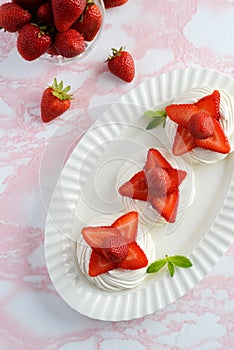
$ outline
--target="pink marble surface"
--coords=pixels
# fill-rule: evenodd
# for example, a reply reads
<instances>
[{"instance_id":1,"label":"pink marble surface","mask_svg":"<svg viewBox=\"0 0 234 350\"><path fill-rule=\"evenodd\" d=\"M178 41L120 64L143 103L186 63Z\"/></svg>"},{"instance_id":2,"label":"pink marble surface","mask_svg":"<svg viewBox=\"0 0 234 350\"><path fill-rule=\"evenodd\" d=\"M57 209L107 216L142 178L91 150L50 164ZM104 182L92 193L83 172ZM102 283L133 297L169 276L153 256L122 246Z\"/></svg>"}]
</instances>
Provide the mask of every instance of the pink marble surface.
<instances>
[{"instance_id":1,"label":"pink marble surface","mask_svg":"<svg viewBox=\"0 0 234 350\"><path fill-rule=\"evenodd\" d=\"M100 350L119 349L139 350L164 349L191 349L195 350L208 349L234 349L234 244L232 244L221 260L199 285L194 288L184 297L159 312L136 320L115 323L93 320L79 314L70 308L56 292L50 280L45 263L43 246L46 209L44 194L40 185L41 161L49 143L58 151L67 141L69 145L80 135L85 132L98 115L82 114L75 130L66 114L49 124L44 124L40 121L39 112L41 94L46 85L51 82L55 76L71 85L74 96L71 109L81 111L116 101L125 93L146 79L173 69L187 67L208 67L227 74L234 79L234 48L233 44L234 22L234 2L230 0L157 0L129 0L126 5L107 11L105 27L102 39L87 59L81 63L62 66L56 66L44 61L39 60L29 63L20 58L16 51L14 34L0 32L0 145L1 149L0 168L0 318L0 350L51 350L96 349ZM110 75L104 62L113 46L117 47L123 44L133 54L136 64L136 76L132 84L127 84ZM48 176L58 164L51 164L51 170L48 166Z\"/></svg>"}]
</instances>

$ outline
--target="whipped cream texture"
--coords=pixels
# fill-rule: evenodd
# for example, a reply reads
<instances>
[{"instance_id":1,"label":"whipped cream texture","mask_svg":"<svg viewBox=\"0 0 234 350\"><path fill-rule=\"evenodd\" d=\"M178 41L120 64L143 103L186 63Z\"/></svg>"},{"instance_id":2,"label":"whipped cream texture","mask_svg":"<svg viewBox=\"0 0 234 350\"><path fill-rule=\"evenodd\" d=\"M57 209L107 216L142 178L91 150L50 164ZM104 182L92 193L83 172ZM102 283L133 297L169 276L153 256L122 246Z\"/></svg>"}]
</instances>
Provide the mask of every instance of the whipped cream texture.
<instances>
[{"instance_id":1,"label":"whipped cream texture","mask_svg":"<svg viewBox=\"0 0 234 350\"><path fill-rule=\"evenodd\" d=\"M147 267L142 268L137 270L127 270L119 268L115 269L99 275L95 277L90 277L88 273L89 267L89 263L92 250L87 244L81 234L77 243L77 257L80 268L82 272L87 278L87 279L93 283L99 288L110 291L116 291L126 289L133 288L137 286L144 280L147 275L146 271ZM153 241L150 234L143 231L139 223L138 225L138 232L136 241L145 253L147 257L149 264L155 260L155 250ZM90 222L88 226L96 226L109 225L113 223L121 214L116 215L118 216L111 215L100 217Z\"/></svg>"},{"instance_id":2,"label":"whipped cream texture","mask_svg":"<svg viewBox=\"0 0 234 350\"><path fill-rule=\"evenodd\" d=\"M182 220L188 208L192 205L195 195L196 190L195 186L195 182L193 170L191 166L181 158L177 158L165 149L161 149L157 148L157 149L167 160L173 168L184 170L186 171L187 175L180 185L179 188L179 202L177 214L176 223L177 224ZM138 211L139 215L139 219L140 223L148 228L156 224L165 224L166 220L153 208L149 202L134 199L123 196L121 196L122 205L124 210L129 211ZM146 162L148 149L146 149L139 152L131 159L131 163L127 162L121 167L117 177L117 189L126 182L136 173L142 170ZM176 224L170 224L171 228Z\"/></svg>"},{"instance_id":3,"label":"whipped cream texture","mask_svg":"<svg viewBox=\"0 0 234 350\"><path fill-rule=\"evenodd\" d=\"M234 149L234 98L224 91L219 89L220 95L220 119L219 121L225 133L228 138L231 148L231 153ZM189 152L182 155L183 159L192 163L209 164L214 163L225 158L229 154L224 154L207 150L197 147ZM178 97L173 101L173 104L185 104L194 103L203 97L211 94L216 89L208 87L198 87L192 89ZM176 133L178 125L169 118L167 118L165 129L168 138L170 142L172 147Z\"/></svg>"}]
</instances>

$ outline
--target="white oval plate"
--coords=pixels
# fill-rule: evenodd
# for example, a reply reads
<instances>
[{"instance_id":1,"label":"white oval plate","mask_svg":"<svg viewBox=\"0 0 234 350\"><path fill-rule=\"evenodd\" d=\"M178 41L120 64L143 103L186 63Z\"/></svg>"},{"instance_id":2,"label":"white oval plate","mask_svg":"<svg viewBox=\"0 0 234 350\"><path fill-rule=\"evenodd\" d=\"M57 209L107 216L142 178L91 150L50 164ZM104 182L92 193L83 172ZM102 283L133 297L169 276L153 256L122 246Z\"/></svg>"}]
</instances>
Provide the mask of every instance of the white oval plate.
<instances>
[{"instance_id":1,"label":"white oval plate","mask_svg":"<svg viewBox=\"0 0 234 350\"><path fill-rule=\"evenodd\" d=\"M149 132L144 129L149 120L143 116L145 110L157 107L162 108L178 95L195 86L209 86L215 89L222 89L232 94L234 90L234 81L229 77L209 69L197 69L189 68L169 72L146 81L125 95L95 122L78 144L69 158L62 172L52 197L47 217L45 233L45 253L48 270L54 286L63 299L73 308L84 315L101 320L117 321L138 318L161 309L185 294L200 281L222 256L234 238L233 224L234 220L234 182L233 178L234 158L233 153L217 164L193 166L196 182L196 192L194 201L181 222L170 229L170 225L155 226L150 229L156 248L156 259L162 258L166 255L181 254L189 256L193 263L193 267L188 269L177 269L173 278L164 270L148 276L137 288L118 292L106 292L95 287L81 274L76 257L76 241L82 227L95 216L121 211L116 186L116 178L121 162L131 159L131 155L145 147L168 147L165 134L160 127Z\"/></svg>"}]
</instances>

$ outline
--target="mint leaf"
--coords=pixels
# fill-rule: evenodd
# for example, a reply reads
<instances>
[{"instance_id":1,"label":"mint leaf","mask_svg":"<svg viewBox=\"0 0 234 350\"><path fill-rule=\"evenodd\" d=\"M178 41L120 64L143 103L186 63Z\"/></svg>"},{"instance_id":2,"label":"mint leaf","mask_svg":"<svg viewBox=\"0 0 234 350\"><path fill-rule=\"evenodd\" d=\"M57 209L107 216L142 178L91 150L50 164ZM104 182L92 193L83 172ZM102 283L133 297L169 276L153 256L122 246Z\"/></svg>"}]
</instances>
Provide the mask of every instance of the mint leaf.
<instances>
[{"instance_id":1,"label":"mint leaf","mask_svg":"<svg viewBox=\"0 0 234 350\"><path fill-rule=\"evenodd\" d=\"M172 277L174 276L175 269L173 263L168 260L167 265L171 278Z\"/></svg>"},{"instance_id":2,"label":"mint leaf","mask_svg":"<svg viewBox=\"0 0 234 350\"><path fill-rule=\"evenodd\" d=\"M161 259L154 262L149 265L147 269L147 273L154 273L159 271L162 267L166 265L167 261L167 258L163 258L165 259Z\"/></svg>"},{"instance_id":3,"label":"mint leaf","mask_svg":"<svg viewBox=\"0 0 234 350\"><path fill-rule=\"evenodd\" d=\"M168 257L168 261L179 267L184 268L188 268L192 266L192 263L187 257L179 255L175 255L175 256Z\"/></svg>"},{"instance_id":4,"label":"mint leaf","mask_svg":"<svg viewBox=\"0 0 234 350\"><path fill-rule=\"evenodd\" d=\"M174 275L175 270L175 266L183 268L188 268L194 265L192 263L187 257L180 255L168 256L166 255L164 259L157 260L149 265L147 269L147 273L153 273L157 272L163 267L167 264L167 267L169 271L171 277L175 276Z\"/></svg>"},{"instance_id":5,"label":"mint leaf","mask_svg":"<svg viewBox=\"0 0 234 350\"><path fill-rule=\"evenodd\" d=\"M154 119L147 125L146 129L148 130L152 129L156 127L162 123L163 123L163 127L165 127L166 120L167 116L166 112L164 110L152 111L154 110L149 110L144 113L145 115L150 117Z\"/></svg>"},{"instance_id":6,"label":"mint leaf","mask_svg":"<svg viewBox=\"0 0 234 350\"><path fill-rule=\"evenodd\" d=\"M155 111L151 110L149 110L145 112L144 115L145 115L152 118L155 117Z\"/></svg>"},{"instance_id":7,"label":"mint leaf","mask_svg":"<svg viewBox=\"0 0 234 350\"><path fill-rule=\"evenodd\" d=\"M152 110L149 110L144 113L145 115L153 118L162 117L166 117L166 114L164 110L160 110L156 111Z\"/></svg>"},{"instance_id":8,"label":"mint leaf","mask_svg":"<svg viewBox=\"0 0 234 350\"><path fill-rule=\"evenodd\" d=\"M157 117L159 118L155 118L147 125L146 129L148 130L153 129L159 125L163 122L164 124L165 118L163 117Z\"/></svg>"}]
</instances>

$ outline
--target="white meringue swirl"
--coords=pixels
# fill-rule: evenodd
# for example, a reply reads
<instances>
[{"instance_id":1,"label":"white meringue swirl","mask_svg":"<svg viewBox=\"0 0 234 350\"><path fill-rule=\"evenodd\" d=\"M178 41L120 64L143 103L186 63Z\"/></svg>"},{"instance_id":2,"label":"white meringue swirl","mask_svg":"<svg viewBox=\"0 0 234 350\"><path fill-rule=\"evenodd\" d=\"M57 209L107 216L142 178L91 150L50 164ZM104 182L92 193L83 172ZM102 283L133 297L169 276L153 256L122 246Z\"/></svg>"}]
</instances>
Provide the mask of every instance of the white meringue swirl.
<instances>
[{"instance_id":1,"label":"white meringue swirl","mask_svg":"<svg viewBox=\"0 0 234 350\"><path fill-rule=\"evenodd\" d=\"M220 123L225 133L228 138L231 148L231 153L234 149L234 98L224 91L219 89L220 95ZM229 154L224 154L207 150L198 147L185 154L181 155L183 159L192 163L209 164L214 163L225 158ZM174 99L173 104L185 104L194 103L203 97L211 94L215 89L208 87L198 87L192 89L178 97ZM165 129L172 148L178 124L167 118Z\"/></svg>"},{"instance_id":2,"label":"white meringue swirl","mask_svg":"<svg viewBox=\"0 0 234 350\"><path fill-rule=\"evenodd\" d=\"M170 152L165 149L157 148L157 149L167 160L173 168L184 170L187 174L185 178L179 187L179 202L177 216L176 221L177 225L184 217L188 208L192 205L195 195L196 190L195 186L195 182L194 173L192 167L186 162L185 162L180 158L175 158ZM139 212L139 219L141 224L146 226L148 230L152 225L157 224L165 224L166 220L153 208L149 202L138 200L132 199L127 197L121 196L121 198L124 210L130 211L134 210ZM143 169L147 158L148 148L135 154L131 160L131 163L127 162L121 167L117 177L117 189L126 182L136 173ZM170 224L171 228L175 226L175 224Z\"/></svg>"},{"instance_id":3,"label":"white meringue swirl","mask_svg":"<svg viewBox=\"0 0 234 350\"><path fill-rule=\"evenodd\" d=\"M89 263L92 250L83 239L81 234L77 242L77 257L80 268L82 272L87 278L87 279L93 283L99 288L105 290L111 291L115 291L133 288L139 285L145 278L147 276L146 267L136 270L127 270L119 268L115 269L99 275L95 277L90 277L88 273L89 267ZM149 264L155 260L155 248L151 236L148 232L144 232L139 223L138 228L137 240L136 241L145 253L147 257ZM109 225L122 215L118 213L118 216L111 215L100 217L94 220L89 223L90 226L96 226Z\"/></svg>"}]
</instances>

